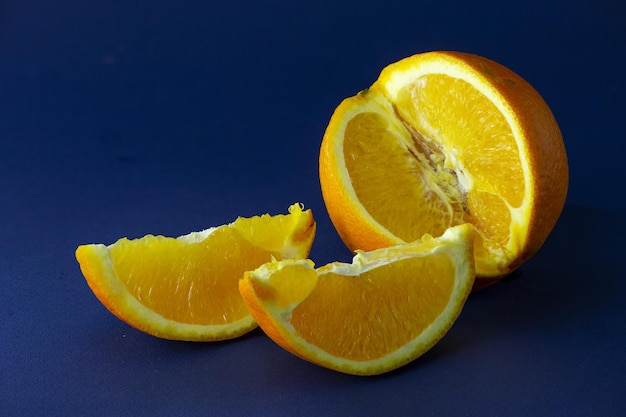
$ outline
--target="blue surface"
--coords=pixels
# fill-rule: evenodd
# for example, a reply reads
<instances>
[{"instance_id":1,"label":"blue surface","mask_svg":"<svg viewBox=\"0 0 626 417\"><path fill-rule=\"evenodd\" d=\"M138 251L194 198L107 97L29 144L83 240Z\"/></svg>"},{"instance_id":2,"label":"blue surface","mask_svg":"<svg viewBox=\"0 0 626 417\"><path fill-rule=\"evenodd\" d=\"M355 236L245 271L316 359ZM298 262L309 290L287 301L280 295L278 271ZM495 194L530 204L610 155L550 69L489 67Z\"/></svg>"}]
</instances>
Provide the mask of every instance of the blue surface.
<instances>
[{"instance_id":1,"label":"blue surface","mask_svg":"<svg viewBox=\"0 0 626 417\"><path fill-rule=\"evenodd\" d=\"M0 416L194 416L198 415L329 416L617 416L626 414L626 288L623 260L625 228L624 181L626 13L620 1L455 2L451 1L214 1L65 1L5 0L0 4L0 296ZM317 153L325 125L337 103L371 84L383 66L418 51L460 50L486 56L512 68L534 85L553 109L565 137L572 179L567 203L559 223L539 254L508 279L472 296L452 331L426 355L396 372L369 378L346 376L305 362L278 348L259 329L239 340L209 345L164 341L136 331L109 314L88 289L73 255L77 245L92 242L111 243L121 236L138 237L150 232L174 236L231 221L237 216L282 212L296 200L313 209L319 229L311 256L318 264L351 258L329 222L320 193L317 172Z\"/></svg>"}]
</instances>

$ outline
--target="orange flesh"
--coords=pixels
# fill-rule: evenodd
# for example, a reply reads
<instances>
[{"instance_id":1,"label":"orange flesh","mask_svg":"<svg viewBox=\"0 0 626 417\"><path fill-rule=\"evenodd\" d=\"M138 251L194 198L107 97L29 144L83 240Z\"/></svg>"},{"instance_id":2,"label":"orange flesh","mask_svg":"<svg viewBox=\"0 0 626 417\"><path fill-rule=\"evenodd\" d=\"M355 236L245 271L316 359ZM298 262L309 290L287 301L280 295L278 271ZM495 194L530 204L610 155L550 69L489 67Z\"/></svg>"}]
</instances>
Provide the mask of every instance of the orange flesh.
<instances>
[{"instance_id":1,"label":"orange flesh","mask_svg":"<svg viewBox=\"0 0 626 417\"><path fill-rule=\"evenodd\" d=\"M158 312L166 318L185 323L204 325L226 324L248 316L248 311L238 294L238 282L245 271L253 269L270 260L272 254L278 258L282 257L277 253L271 253L258 247L243 239L239 233L231 228L219 228L201 242L187 243L171 238L149 236L139 240L121 240L110 247L111 256L115 272L131 294L150 309ZM163 277L162 281L154 284L155 277Z\"/></svg>"},{"instance_id":2,"label":"orange flesh","mask_svg":"<svg viewBox=\"0 0 626 417\"><path fill-rule=\"evenodd\" d=\"M376 113L362 113L355 116L347 125L344 137L344 156L346 165L358 198L375 220L401 239L408 242L418 239L426 232L438 237L449 227L467 222L474 224L480 231L475 244L478 263L488 248L501 250L508 243L512 218L510 208L521 207L525 193L525 183L518 147L507 120L489 99L465 81L441 74L430 74L421 77L399 91L394 107L396 115L405 127L414 145L404 145L387 127L388 123L384 116Z\"/></svg>"},{"instance_id":3,"label":"orange flesh","mask_svg":"<svg viewBox=\"0 0 626 417\"><path fill-rule=\"evenodd\" d=\"M428 258L412 258L388 264L353 277L331 273L321 274L313 291L293 311L290 320L296 332L309 342L335 356L355 360L371 360L385 355L402 347L422 333L440 314L446 306L453 290L455 272L453 262L445 255L433 255ZM414 281L406 277L421 277ZM336 300L347 300L337 304ZM417 280L422 285L414 285Z\"/></svg>"},{"instance_id":4,"label":"orange flesh","mask_svg":"<svg viewBox=\"0 0 626 417\"><path fill-rule=\"evenodd\" d=\"M388 123L383 116L373 112L358 114L347 124L344 141L344 158L350 177L359 179L352 183L358 198L375 220L386 227L392 233L407 242L417 240L424 234L441 235L452 223L454 216L447 208L448 203L428 187L425 167L387 129Z\"/></svg>"}]
</instances>

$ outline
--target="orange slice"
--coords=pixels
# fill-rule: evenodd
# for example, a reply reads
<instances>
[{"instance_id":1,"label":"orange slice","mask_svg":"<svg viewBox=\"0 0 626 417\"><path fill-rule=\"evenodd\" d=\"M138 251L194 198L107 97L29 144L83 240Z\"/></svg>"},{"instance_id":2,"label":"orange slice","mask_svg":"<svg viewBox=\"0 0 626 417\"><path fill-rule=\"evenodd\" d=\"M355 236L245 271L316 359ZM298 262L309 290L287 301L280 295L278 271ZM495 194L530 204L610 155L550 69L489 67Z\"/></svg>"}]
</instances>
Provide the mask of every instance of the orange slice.
<instances>
[{"instance_id":1,"label":"orange slice","mask_svg":"<svg viewBox=\"0 0 626 417\"><path fill-rule=\"evenodd\" d=\"M320 155L320 179L324 201L332 221L344 241L351 250L369 250L416 240L426 233L438 236L451 226L470 222L477 229L475 247L477 287L484 286L511 272L540 248L555 224L563 207L568 187L568 166L563 140L553 114L539 94L522 78L500 64L478 56L455 52L432 52L412 56L386 67L371 88L343 101L332 115L323 139Z\"/></svg>"},{"instance_id":2,"label":"orange slice","mask_svg":"<svg viewBox=\"0 0 626 417\"><path fill-rule=\"evenodd\" d=\"M253 316L267 335L284 348L303 359L340 372L359 375L372 375L391 371L417 358L438 342L451 327L460 313L474 282L473 256L471 250L472 227L467 224L448 229L439 239L427 235L422 239L409 244L385 248L370 252L358 252L350 264L337 262L315 269L311 260L288 260L268 263L253 271L246 272L239 285L242 296Z\"/></svg>"},{"instance_id":3,"label":"orange slice","mask_svg":"<svg viewBox=\"0 0 626 417\"><path fill-rule=\"evenodd\" d=\"M123 238L111 245L95 244L78 246L76 257L89 286L103 305L119 318L138 329L161 338L194 341L210 341L234 338L256 328L257 324L248 312L239 294L238 283L245 271L254 269L272 259L301 258L308 256L316 227L310 210L303 211L302 205L294 204L289 209L289 214L272 216L266 215L238 219L232 223L175 238L148 235L140 239L130 240Z\"/></svg>"}]
</instances>

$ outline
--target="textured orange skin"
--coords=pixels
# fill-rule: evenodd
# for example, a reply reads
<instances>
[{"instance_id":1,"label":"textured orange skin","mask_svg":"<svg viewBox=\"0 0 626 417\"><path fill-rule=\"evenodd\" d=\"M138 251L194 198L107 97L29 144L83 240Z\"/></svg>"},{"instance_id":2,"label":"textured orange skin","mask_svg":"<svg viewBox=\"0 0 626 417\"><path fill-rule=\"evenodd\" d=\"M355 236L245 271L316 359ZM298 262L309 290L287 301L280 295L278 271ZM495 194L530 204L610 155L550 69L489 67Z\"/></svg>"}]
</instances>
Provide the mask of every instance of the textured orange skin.
<instances>
[{"instance_id":1,"label":"textured orange skin","mask_svg":"<svg viewBox=\"0 0 626 417\"><path fill-rule=\"evenodd\" d=\"M109 291L101 285L102 281L97 278L103 275L100 261L93 259L93 254L87 247L79 246L75 252L75 256L79 264L81 271L85 277L88 285L94 294L110 312L123 321L125 316L117 307ZM143 331L147 331L149 330L137 323L132 323L133 326Z\"/></svg>"},{"instance_id":2,"label":"textured orange skin","mask_svg":"<svg viewBox=\"0 0 626 417\"><path fill-rule=\"evenodd\" d=\"M563 139L557 123L550 109L538 92L527 82L508 68L484 57L458 52L431 52L416 55L389 66L382 71L379 80L388 72L393 71L395 66L411 65L410 60L418 60L422 62L446 60L455 65L461 63L478 77L489 81L516 115L522 128L528 150L530 170L532 174L531 187L533 198L529 223L525 233L525 244L516 259L497 275L477 277L474 289L483 288L497 281L514 270L535 254L543 244L556 223L563 208L568 188L568 163ZM340 105L331 119L321 145L319 171L322 194L330 217L339 234L350 250L362 249L367 251L403 242L399 239L386 236L374 225L365 221L347 194L338 169L339 165L333 145L333 119L339 120L345 116L346 107ZM366 96L358 95L345 100L365 100ZM378 80L371 88L384 91Z\"/></svg>"}]
</instances>

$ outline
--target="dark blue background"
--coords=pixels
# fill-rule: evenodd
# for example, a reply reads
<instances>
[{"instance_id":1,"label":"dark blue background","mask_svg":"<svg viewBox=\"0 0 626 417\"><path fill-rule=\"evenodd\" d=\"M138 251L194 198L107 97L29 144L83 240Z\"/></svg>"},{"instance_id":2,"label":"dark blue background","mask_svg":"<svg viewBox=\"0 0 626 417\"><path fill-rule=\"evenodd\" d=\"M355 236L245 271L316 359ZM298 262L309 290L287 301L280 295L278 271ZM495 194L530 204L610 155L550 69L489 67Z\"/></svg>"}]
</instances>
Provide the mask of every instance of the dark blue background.
<instances>
[{"instance_id":1,"label":"dark blue background","mask_svg":"<svg viewBox=\"0 0 626 417\"><path fill-rule=\"evenodd\" d=\"M613 416L626 414L626 304L624 276L624 97L626 93L626 13L620 0L503 2L499 1L170 1L2 0L0 12L0 416L270 415L275 416L355 415L546 416ZM445 49L481 54L509 66L537 88L553 110L563 132L571 169L570 191L562 217L540 253L506 281L471 296L455 327L435 348L409 366L383 376L366 378L343 375L309 364L281 350L258 329L240 340L207 345L160 340L132 329L108 313L88 289L73 255L77 244L96 242L111 243L121 236L137 237L150 233L174 236L232 221L238 216L283 212L296 200L313 209L319 231L310 257L318 264L351 258L327 218L318 184L317 155L325 126L337 103L371 84L385 65L416 52Z\"/></svg>"}]
</instances>

